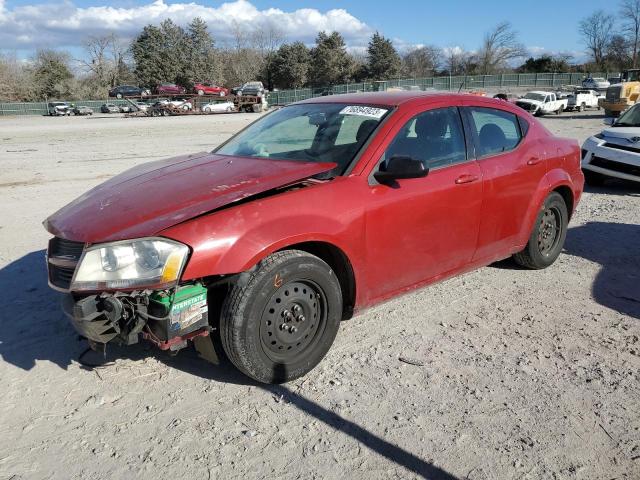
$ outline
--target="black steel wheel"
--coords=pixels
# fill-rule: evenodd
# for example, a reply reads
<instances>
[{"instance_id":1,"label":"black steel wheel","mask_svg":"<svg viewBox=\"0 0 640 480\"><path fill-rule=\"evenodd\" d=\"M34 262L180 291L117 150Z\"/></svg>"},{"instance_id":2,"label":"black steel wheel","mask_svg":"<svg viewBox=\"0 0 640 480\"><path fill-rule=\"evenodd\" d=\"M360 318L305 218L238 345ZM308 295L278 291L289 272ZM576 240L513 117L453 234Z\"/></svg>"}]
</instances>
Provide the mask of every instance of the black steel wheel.
<instances>
[{"instance_id":1,"label":"black steel wheel","mask_svg":"<svg viewBox=\"0 0 640 480\"><path fill-rule=\"evenodd\" d=\"M568 210L564 199L559 193L554 191L548 195L540 212L537 217L534 227L526 247L520 252L513 256L514 260L521 266L531 269L543 269L553 264L561 252L566 238L568 219Z\"/></svg>"},{"instance_id":2,"label":"black steel wheel","mask_svg":"<svg viewBox=\"0 0 640 480\"><path fill-rule=\"evenodd\" d=\"M303 251L287 250L272 254L259 263L255 268L241 276L224 301L220 321L220 335L225 352L233 364L245 374L258 381L266 383L281 383L303 376L315 367L327 353L336 336L342 316L342 294L339 282L329 265L319 258Z\"/></svg>"},{"instance_id":3,"label":"black steel wheel","mask_svg":"<svg viewBox=\"0 0 640 480\"><path fill-rule=\"evenodd\" d=\"M538 244L538 250L542 255L547 256L555 249L560 238L562 216L557 205L553 205L543 211L538 228L538 236L537 240Z\"/></svg>"},{"instance_id":4,"label":"black steel wheel","mask_svg":"<svg viewBox=\"0 0 640 480\"><path fill-rule=\"evenodd\" d=\"M327 304L326 297L321 288L313 282L307 281L294 281L281 286L271 297L264 310L260 324L260 331L263 347L266 355L275 361L282 362L289 362L302 353L321 337L326 324Z\"/></svg>"}]
</instances>

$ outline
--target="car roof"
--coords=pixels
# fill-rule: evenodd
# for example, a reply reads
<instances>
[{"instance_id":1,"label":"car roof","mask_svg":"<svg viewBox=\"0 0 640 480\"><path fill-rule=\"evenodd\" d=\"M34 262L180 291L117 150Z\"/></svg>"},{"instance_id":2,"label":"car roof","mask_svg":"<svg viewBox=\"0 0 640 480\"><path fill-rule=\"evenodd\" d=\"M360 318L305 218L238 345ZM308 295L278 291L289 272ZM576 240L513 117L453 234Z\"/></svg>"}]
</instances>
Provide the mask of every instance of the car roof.
<instances>
[{"instance_id":1,"label":"car roof","mask_svg":"<svg viewBox=\"0 0 640 480\"><path fill-rule=\"evenodd\" d=\"M454 93L447 91L387 91L383 92L368 92L323 96L317 97L299 102L296 104L317 103L343 103L384 106L393 107L410 102L430 99L437 100L441 99L445 97L452 100L464 97L487 98L472 95L465 93Z\"/></svg>"}]
</instances>

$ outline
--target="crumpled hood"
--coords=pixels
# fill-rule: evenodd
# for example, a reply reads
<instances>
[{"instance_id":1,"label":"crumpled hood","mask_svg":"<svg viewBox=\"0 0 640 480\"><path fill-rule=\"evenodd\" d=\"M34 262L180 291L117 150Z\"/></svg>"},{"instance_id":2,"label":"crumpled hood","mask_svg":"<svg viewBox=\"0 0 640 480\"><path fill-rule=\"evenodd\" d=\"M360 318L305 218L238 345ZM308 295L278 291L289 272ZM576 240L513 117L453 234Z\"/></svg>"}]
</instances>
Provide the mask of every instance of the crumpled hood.
<instances>
[{"instance_id":1,"label":"crumpled hood","mask_svg":"<svg viewBox=\"0 0 640 480\"><path fill-rule=\"evenodd\" d=\"M602 131L602 136L606 137L618 139L630 139L636 138L640 140L640 127L612 127L606 129Z\"/></svg>"},{"instance_id":2,"label":"crumpled hood","mask_svg":"<svg viewBox=\"0 0 640 480\"><path fill-rule=\"evenodd\" d=\"M169 227L250 196L293 183L330 170L337 165L330 163L321 163L273 160L262 158L232 157L206 153L201 153L141 164L128 170L91 189L46 219L44 223L46 229L54 235L71 240L92 243L120 240L154 235Z\"/></svg>"}]
</instances>

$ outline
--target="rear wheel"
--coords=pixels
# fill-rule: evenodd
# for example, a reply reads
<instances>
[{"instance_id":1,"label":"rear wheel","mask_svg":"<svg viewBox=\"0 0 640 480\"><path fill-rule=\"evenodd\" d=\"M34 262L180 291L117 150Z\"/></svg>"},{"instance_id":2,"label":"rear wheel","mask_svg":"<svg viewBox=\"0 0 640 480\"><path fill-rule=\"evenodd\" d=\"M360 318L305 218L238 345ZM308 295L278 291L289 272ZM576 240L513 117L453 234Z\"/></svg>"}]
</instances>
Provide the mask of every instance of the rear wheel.
<instances>
[{"instance_id":1,"label":"rear wheel","mask_svg":"<svg viewBox=\"0 0 640 480\"><path fill-rule=\"evenodd\" d=\"M222 308L220 331L223 347L232 363L245 374L258 381L266 383L281 383L303 376L315 367L327 353L337 334L342 313L342 297L340 285L334 273L326 263L317 257L302 251L291 250L274 253L259 263L253 270L242 275L225 300Z\"/></svg>"},{"instance_id":2,"label":"rear wheel","mask_svg":"<svg viewBox=\"0 0 640 480\"><path fill-rule=\"evenodd\" d=\"M116 96L116 98L121 99L123 97L122 93L117 93Z\"/></svg>"},{"instance_id":3,"label":"rear wheel","mask_svg":"<svg viewBox=\"0 0 640 480\"><path fill-rule=\"evenodd\" d=\"M582 170L585 178L585 183L590 186L599 187L603 186L607 177L599 173L588 170Z\"/></svg>"},{"instance_id":4,"label":"rear wheel","mask_svg":"<svg viewBox=\"0 0 640 480\"><path fill-rule=\"evenodd\" d=\"M558 192L552 192L546 199L537 219L532 233L525 249L513 256L515 262L526 268L533 269L543 269L554 263L562 250L566 237L568 221L568 210L563 198Z\"/></svg>"},{"instance_id":5,"label":"rear wheel","mask_svg":"<svg viewBox=\"0 0 640 480\"><path fill-rule=\"evenodd\" d=\"M563 111L563 107L561 107L563 106L559 107L557 111L556 112L555 111L556 115L560 115Z\"/></svg>"}]
</instances>

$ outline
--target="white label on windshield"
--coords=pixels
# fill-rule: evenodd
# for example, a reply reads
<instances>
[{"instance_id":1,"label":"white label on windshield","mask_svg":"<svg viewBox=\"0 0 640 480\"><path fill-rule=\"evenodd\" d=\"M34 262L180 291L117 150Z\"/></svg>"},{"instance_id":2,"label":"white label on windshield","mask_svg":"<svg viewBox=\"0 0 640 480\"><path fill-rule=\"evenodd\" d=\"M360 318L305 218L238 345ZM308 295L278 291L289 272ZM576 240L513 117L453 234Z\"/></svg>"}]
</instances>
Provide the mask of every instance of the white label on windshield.
<instances>
[{"instance_id":1,"label":"white label on windshield","mask_svg":"<svg viewBox=\"0 0 640 480\"><path fill-rule=\"evenodd\" d=\"M353 115L364 116L379 119L388 111L387 109L365 106L347 106L340 111L340 114L345 115Z\"/></svg>"}]
</instances>

